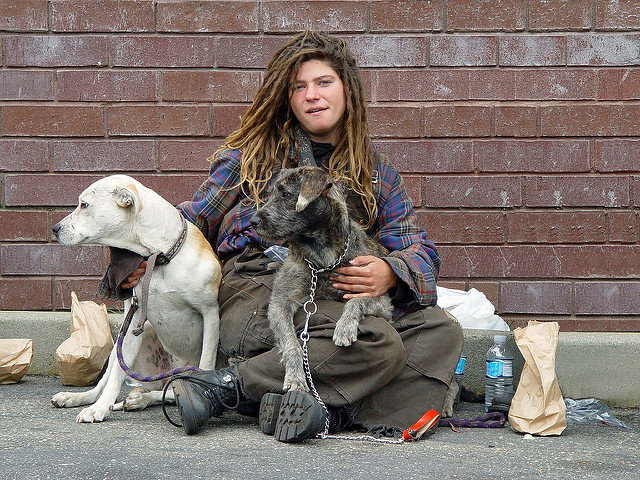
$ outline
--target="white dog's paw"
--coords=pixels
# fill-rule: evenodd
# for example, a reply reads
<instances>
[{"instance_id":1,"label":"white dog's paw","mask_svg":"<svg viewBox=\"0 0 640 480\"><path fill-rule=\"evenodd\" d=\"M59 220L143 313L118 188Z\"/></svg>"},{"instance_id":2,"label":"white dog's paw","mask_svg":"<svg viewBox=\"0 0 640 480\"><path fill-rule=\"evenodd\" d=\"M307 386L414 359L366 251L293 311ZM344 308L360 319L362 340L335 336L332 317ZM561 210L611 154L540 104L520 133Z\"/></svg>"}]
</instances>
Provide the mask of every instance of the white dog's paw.
<instances>
[{"instance_id":1,"label":"white dog's paw","mask_svg":"<svg viewBox=\"0 0 640 480\"><path fill-rule=\"evenodd\" d=\"M100 408L93 405L84 409L78 414L76 418L76 422L81 423L96 423L101 422L109 415L110 411L109 409Z\"/></svg>"},{"instance_id":2,"label":"white dog's paw","mask_svg":"<svg viewBox=\"0 0 640 480\"><path fill-rule=\"evenodd\" d=\"M51 401L52 405L59 408L65 408L76 407L85 404L82 399L82 398L78 393L70 392L60 392L52 396Z\"/></svg>"},{"instance_id":3,"label":"white dog's paw","mask_svg":"<svg viewBox=\"0 0 640 480\"><path fill-rule=\"evenodd\" d=\"M150 402L148 397L149 391L141 387L136 387L129 392L123 403L123 408L125 411L140 410L144 409L148 406Z\"/></svg>"},{"instance_id":4,"label":"white dog's paw","mask_svg":"<svg viewBox=\"0 0 640 480\"><path fill-rule=\"evenodd\" d=\"M342 322L338 322L334 330L333 341L336 346L348 346L357 340L357 336L358 332L357 325L352 325L346 324Z\"/></svg>"}]
</instances>

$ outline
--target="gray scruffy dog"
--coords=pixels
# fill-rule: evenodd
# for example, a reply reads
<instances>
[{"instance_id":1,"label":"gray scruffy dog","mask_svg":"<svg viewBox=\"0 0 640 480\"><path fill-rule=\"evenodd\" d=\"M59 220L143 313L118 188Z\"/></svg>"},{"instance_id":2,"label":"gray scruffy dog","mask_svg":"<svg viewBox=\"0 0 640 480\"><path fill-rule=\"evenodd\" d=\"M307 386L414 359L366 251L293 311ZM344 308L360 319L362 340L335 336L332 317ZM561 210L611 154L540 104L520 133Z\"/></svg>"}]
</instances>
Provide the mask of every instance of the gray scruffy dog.
<instances>
[{"instance_id":1,"label":"gray scruffy dog","mask_svg":"<svg viewBox=\"0 0 640 480\"><path fill-rule=\"evenodd\" d=\"M349 260L362 255L384 256L387 252L385 248L370 238L358 223L350 220L343 192L321 168L307 166L282 170L277 178L267 201L252 217L251 222L259 235L273 241L284 240L288 241L289 253L284 263L276 274L268 309L268 319L282 356L285 369L284 390L308 391L303 365L301 346L297 339L293 321L294 314L309 297L312 279L311 268L319 269L315 297L343 301L344 292L334 288L329 278L335 268L348 265ZM357 340L358 326L363 316L370 314L392 321L392 305L389 295L377 297L359 297L346 301L342 314L336 324L333 340L337 346L348 346Z\"/></svg>"}]
</instances>

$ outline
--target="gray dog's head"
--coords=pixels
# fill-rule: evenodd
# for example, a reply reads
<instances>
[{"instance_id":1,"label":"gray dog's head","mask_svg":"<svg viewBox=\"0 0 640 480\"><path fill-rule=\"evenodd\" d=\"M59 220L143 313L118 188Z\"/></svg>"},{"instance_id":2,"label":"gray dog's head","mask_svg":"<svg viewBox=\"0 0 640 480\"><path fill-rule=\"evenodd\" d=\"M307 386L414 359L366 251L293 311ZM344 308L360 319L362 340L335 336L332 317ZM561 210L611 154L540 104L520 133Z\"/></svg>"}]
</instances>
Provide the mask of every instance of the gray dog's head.
<instances>
[{"instance_id":1,"label":"gray dog's head","mask_svg":"<svg viewBox=\"0 0 640 480\"><path fill-rule=\"evenodd\" d=\"M271 190L270 195L266 202L254 215L251 219L251 223L259 235L270 241L290 240L290 237L311 235L321 224L323 229L329 227L328 223L341 221L347 214L347 209L344 197L329 175L320 168L308 166L282 170L278 176Z\"/></svg>"}]
</instances>

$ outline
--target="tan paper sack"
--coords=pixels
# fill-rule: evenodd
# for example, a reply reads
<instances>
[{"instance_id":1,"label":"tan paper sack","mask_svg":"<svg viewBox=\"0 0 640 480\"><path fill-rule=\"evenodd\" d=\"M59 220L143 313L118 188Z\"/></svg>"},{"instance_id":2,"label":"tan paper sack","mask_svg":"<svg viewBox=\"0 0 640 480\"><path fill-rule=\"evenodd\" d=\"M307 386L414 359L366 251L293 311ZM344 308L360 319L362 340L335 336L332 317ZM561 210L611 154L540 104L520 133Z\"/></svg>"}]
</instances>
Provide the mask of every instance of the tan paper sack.
<instances>
[{"instance_id":1,"label":"tan paper sack","mask_svg":"<svg viewBox=\"0 0 640 480\"><path fill-rule=\"evenodd\" d=\"M60 345L56 351L56 357L60 373L60 377L62 385L83 386L92 385L102 371L114 344L108 320L106 306L97 304L91 301L78 301L76 294L72 291L71 328L71 336Z\"/></svg>"},{"instance_id":2,"label":"tan paper sack","mask_svg":"<svg viewBox=\"0 0 640 480\"><path fill-rule=\"evenodd\" d=\"M0 384L18 383L26 373L30 365L33 354L33 343L32 339L0 339Z\"/></svg>"},{"instance_id":3,"label":"tan paper sack","mask_svg":"<svg viewBox=\"0 0 640 480\"><path fill-rule=\"evenodd\" d=\"M555 357L558 338L559 326L557 322L542 322L530 321L527 327L514 329L514 339L525 360L519 383L512 401L508 417L513 431L543 436L560 435L566 427L565 404L559 387L555 370Z\"/></svg>"}]
</instances>

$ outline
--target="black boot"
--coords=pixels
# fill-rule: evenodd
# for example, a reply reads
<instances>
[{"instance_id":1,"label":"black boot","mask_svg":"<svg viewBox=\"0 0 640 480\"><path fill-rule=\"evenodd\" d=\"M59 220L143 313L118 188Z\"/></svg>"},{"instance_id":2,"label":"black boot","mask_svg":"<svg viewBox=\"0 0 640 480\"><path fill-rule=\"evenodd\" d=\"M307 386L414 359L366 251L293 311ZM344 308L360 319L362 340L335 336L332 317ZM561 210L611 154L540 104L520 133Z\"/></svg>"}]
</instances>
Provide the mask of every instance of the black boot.
<instances>
[{"instance_id":1,"label":"black boot","mask_svg":"<svg viewBox=\"0 0 640 480\"><path fill-rule=\"evenodd\" d=\"M182 425L187 435L196 434L208 421L211 417L220 416L226 409L236 409L239 405L242 397L234 367L228 367L215 371L200 370L174 376L165 388L172 384L176 403L182 420ZM181 426L176 424L167 417L173 425Z\"/></svg>"}]
</instances>

